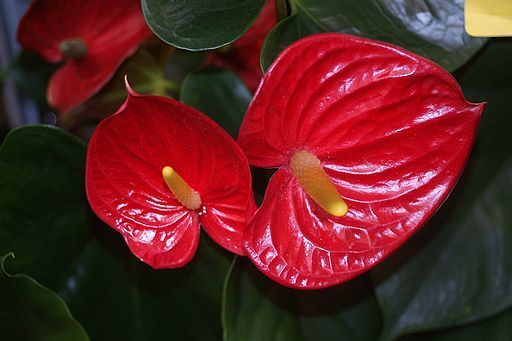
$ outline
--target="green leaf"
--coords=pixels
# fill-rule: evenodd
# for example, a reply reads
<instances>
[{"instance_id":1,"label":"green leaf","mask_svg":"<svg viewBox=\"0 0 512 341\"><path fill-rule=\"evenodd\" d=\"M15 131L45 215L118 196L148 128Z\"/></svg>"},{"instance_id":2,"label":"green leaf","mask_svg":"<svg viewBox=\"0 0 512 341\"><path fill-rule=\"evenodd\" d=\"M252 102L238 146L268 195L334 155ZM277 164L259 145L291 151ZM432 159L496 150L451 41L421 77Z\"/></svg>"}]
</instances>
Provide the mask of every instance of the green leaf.
<instances>
[{"instance_id":1,"label":"green leaf","mask_svg":"<svg viewBox=\"0 0 512 341\"><path fill-rule=\"evenodd\" d=\"M71 315L66 305L60 297L28 276L21 274L11 275L6 272L4 263L8 257L15 257L12 252L0 258L0 340L41 340L54 341L61 340L65 341L70 340L90 340L82 327Z\"/></svg>"},{"instance_id":2,"label":"green leaf","mask_svg":"<svg viewBox=\"0 0 512 341\"><path fill-rule=\"evenodd\" d=\"M266 0L225 0L221 1L215 0L172 0L142 0L141 4L146 21L155 34L164 41L176 47L194 51L218 48L234 41L247 31L259 14Z\"/></svg>"},{"instance_id":3,"label":"green leaf","mask_svg":"<svg viewBox=\"0 0 512 341\"><path fill-rule=\"evenodd\" d=\"M489 340L498 341L508 341L512 339L512 309L503 313L483 321L458 328L454 328L442 331L420 335L412 335L400 341L452 341L456 340L473 341Z\"/></svg>"},{"instance_id":4,"label":"green leaf","mask_svg":"<svg viewBox=\"0 0 512 341\"><path fill-rule=\"evenodd\" d=\"M303 340L376 340L379 334L381 325L380 314L377 303L366 277L361 277L346 284L332 288L319 291L300 291L289 289L271 281L258 272L252 264L245 259L239 259L234 265L230 274L226 280L224 296L223 320L225 341L277 340L281 341L288 340L298 341Z\"/></svg>"},{"instance_id":5,"label":"green leaf","mask_svg":"<svg viewBox=\"0 0 512 341\"><path fill-rule=\"evenodd\" d=\"M84 165L85 145L74 137L56 128L41 126L32 126L17 129L10 133L0 151L0 252L13 249L19 260L15 265L16 271L29 274L56 292L65 300L73 314L83 325L93 340L161 340L165 339L218 340L222 332L220 321L221 297L223 280L230 264L228 255L207 238L201 240L199 251L194 260L181 270L153 270L141 262L130 253L121 236L113 230L99 222L89 211L84 188Z\"/></svg>"},{"instance_id":6,"label":"green leaf","mask_svg":"<svg viewBox=\"0 0 512 341\"><path fill-rule=\"evenodd\" d=\"M0 241L0 255L14 250L17 260L12 269L17 273L26 273L45 285L53 288L63 284L57 272L69 270L69 259L74 259L83 247L84 241L88 239L90 234L87 222L87 209L84 188L84 177L83 168L85 160L85 143L59 129L48 126L28 126L13 130L9 133L0 149ZM46 268L50 267L56 270L49 273ZM40 266L43 262L48 265Z\"/></svg>"},{"instance_id":7,"label":"green leaf","mask_svg":"<svg viewBox=\"0 0 512 341\"><path fill-rule=\"evenodd\" d=\"M511 68L502 68L512 57L512 40L493 41L470 63L457 76L466 94L471 100L488 100L480 125L476 144L464 174L448 201L420 233L383 264L375 269L372 274L377 284L376 292L384 317L383 339L391 339L407 333L448 327L481 319L512 306L512 210L512 150L509 137L512 118L509 111Z\"/></svg>"},{"instance_id":8,"label":"green leaf","mask_svg":"<svg viewBox=\"0 0 512 341\"><path fill-rule=\"evenodd\" d=\"M51 75L57 68L59 64L52 64L45 61L38 55L29 51L21 51L16 57L11 66L5 70L5 76L11 77L22 92L41 105L47 106L46 94L47 84Z\"/></svg>"},{"instance_id":9,"label":"green leaf","mask_svg":"<svg viewBox=\"0 0 512 341\"><path fill-rule=\"evenodd\" d=\"M216 68L210 68L198 72L192 73L187 77L182 85L180 100L206 114L212 118L232 136L236 138L240 126L244 115L253 96L241 80L230 71Z\"/></svg>"},{"instance_id":10,"label":"green leaf","mask_svg":"<svg viewBox=\"0 0 512 341\"><path fill-rule=\"evenodd\" d=\"M282 50L295 41L306 36L316 33L326 32L320 27L303 15L295 14L281 21L270 31L265 40L260 55L260 60L261 66L264 71L267 70Z\"/></svg>"},{"instance_id":11,"label":"green leaf","mask_svg":"<svg viewBox=\"0 0 512 341\"><path fill-rule=\"evenodd\" d=\"M269 34L276 36L270 39L262 51L265 65L269 65L268 61L276 56L275 52L294 41L311 34L320 32L337 32L361 36L384 41L403 47L435 61L449 71L453 71L462 65L485 44L486 39L472 38L464 30L464 19L463 0L448 1L442 0L345 0L341 1L327 0L291 0L295 6L298 18L282 23L281 27L275 29ZM283 36L283 31L288 33Z\"/></svg>"}]
</instances>

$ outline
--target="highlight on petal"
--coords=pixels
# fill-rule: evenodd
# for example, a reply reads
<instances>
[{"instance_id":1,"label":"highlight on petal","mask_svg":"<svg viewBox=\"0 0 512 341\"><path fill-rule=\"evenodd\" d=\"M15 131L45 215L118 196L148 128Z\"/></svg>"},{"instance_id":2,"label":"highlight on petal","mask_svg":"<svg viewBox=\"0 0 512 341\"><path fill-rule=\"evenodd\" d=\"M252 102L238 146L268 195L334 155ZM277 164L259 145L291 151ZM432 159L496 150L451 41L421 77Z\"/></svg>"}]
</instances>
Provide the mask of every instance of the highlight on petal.
<instances>
[{"instance_id":1,"label":"highlight on petal","mask_svg":"<svg viewBox=\"0 0 512 341\"><path fill-rule=\"evenodd\" d=\"M34 51L50 62L64 62L63 66L57 70L50 80L47 95L49 104L61 112L66 112L82 103L101 89L108 81L122 62L133 53L143 40L151 34L144 20L138 0L121 0L113 7L111 3L99 0L79 0L75 1L61 0L34 0L20 22L17 35L20 43L24 49Z\"/></svg>"},{"instance_id":2,"label":"highlight on petal","mask_svg":"<svg viewBox=\"0 0 512 341\"><path fill-rule=\"evenodd\" d=\"M451 75L432 62L400 48L384 43L346 35L330 33L311 36L294 43L278 57L265 76L244 119L238 141L252 165L281 168L274 176L267 190L263 204L247 227L244 244L251 259L265 274L284 285L305 289L321 288L343 282L374 266L404 242L432 216L452 190L463 169L473 144L483 104L471 104L466 101L459 86ZM323 169L349 208L346 216L336 217L328 213L309 196L290 167L290 159L297 151L307 151L318 159Z\"/></svg>"},{"instance_id":3,"label":"highlight on petal","mask_svg":"<svg viewBox=\"0 0 512 341\"><path fill-rule=\"evenodd\" d=\"M253 209L250 171L247 160L233 139L209 118L192 108L173 100L155 96L141 96L130 90L128 98L116 114L102 121L97 128L90 142L87 159L86 178L87 195L92 208L103 221L122 234L133 253L154 268L170 268L182 266L190 260L196 252L201 224L212 239L228 250L243 255L242 240L247 208ZM165 167L171 167L189 187L199 195L202 204L196 209L187 207L175 197L162 173Z\"/></svg>"}]
</instances>

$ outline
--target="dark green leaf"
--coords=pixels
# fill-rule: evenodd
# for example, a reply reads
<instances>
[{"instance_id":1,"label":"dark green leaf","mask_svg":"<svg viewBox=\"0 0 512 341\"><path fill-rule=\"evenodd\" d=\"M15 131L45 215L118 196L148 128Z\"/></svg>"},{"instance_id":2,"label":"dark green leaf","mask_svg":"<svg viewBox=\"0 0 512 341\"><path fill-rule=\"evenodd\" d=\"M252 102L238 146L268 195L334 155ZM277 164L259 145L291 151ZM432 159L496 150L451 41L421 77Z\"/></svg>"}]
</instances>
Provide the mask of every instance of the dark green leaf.
<instances>
[{"instance_id":1,"label":"dark green leaf","mask_svg":"<svg viewBox=\"0 0 512 341\"><path fill-rule=\"evenodd\" d=\"M236 138L239 128L252 96L250 92L241 80L231 72L227 70L212 68L189 74L182 85L181 94L181 101L195 108L211 117L232 136Z\"/></svg>"},{"instance_id":2,"label":"dark green leaf","mask_svg":"<svg viewBox=\"0 0 512 341\"><path fill-rule=\"evenodd\" d=\"M57 64L51 64L45 61L35 53L27 51L22 51L16 58L10 68L6 70L6 76L11 78L15 81L16 85L20 90L39 104L42 105L47 105L46 96L47 83L51 75L59 65Z\"/></svg>"},{"instance_id":3,"label":"dark green leaf","mask_svg":"<svg viewBox=\"0 0 512 341\"><path fill-rule=\"evenodd\" d=\"M289 340L297 341L304 340L376 340L380 332L381 322L378 306L368 281L366 277L361 277L346 284L329 289L314 292L291 290L271 281L258 272L253 265L245 259L240 259L234 266L225 286L223 315L224 333L224 341Z\"/></svg>"},{"instance_id":4,"label":"dark green leaf","mask_svg":"<svg viewBox=\"0 0 512 341\"><path fill-rule=\"evenodd\" d=\"M383 334L384 340L408 333L451 326L478 320L510 307L512 303L512 181L512 145L509 138L512 119L509 110L512 68L502 68L512 57L512 42L508 40L493 41L470 63L457 75L467 96L473 100L487 100L488 104L483 113L476 144L462 179L449 199L433 219L418 235L382 265L376 268L372 274L378 285L376 291L384 316L385 329Z\"/></svg>"},{"instance_id":5,"label":"dark green leaf","mask_svg":"<svg viewBox=\"0 0 512 341\"><path fill-rule=\"evenodd\" d=\"M270 35L275 35L262 51L262 58L265 62L264 66L269 65L268 60L276 56L275 52L291 42L311 34L320 32L338 32L366 37L378 40L382 40L405 48L433 60L448 70L453 71L463 64L482 47L486 40L478 38L473 38L466 34L464 27L464 19L463 0L448 1L442 0L345 0L341 1L329 0L291 0L296 8L297 18L283 23L279 29L275 29Z\"/></svg>"},{"instance_id":6,"label":"dark green leaf","mask_svg":"<svg viewBox=\"0 0 512 341\"><path fill-rule=\"evenodd\" d=\"M266 0L220 0L142 0L142 8L147 22L156 35L166 42L179 48L190 50L204 50L217 48L232 42L241 36L252 24L256 20Z\"/></svg>"},{"instance_id":7,"label":"dark green leaf","mask_svg":"<svg viewBox=\"0 0 512 341\"><path fill-rule=\"evenodd\" d=\"M457 340L470 341L480 341L484 340L503 341L507 341L512 340L512 311L510 310L503 313L483 321L465 326L436 332L419 335L412 335L399 340L402 341L453 341Z\"/></svg>"},{"instance_id":8,"label":"dark green leaf","mask_svg":"<svg viewBox=\"0 0 512 341\"><path fill-rule=\"evenodd\" d=\"M14 272L28 274L51 289L63 284L64 279L60 278L56 273L69 270L69 260L76 258L90 234L87 224L87 212L83 181L84 177L83 170L86 148L84 143L76 138L56 128L47 126L28 126L11 131L0 150L0 241L0 255L14 250L17 260L13 267ZM47 271L48 266L56 270L52 272ZM42 262L47 265L43 267L39 266Z\"/></svg>"},{"instance_id":9,"label":"dark green leaf","mask_svg":"<svg viewBox=\"0 0 512 341\"><path fill-rule=\"evenodd\" d=\"M279 22L269 33L266 38L260 54L260 62L263 70L267 70L282 50L295 41L306 36L316 33L326 32L320 27L303 15L296 14Z\"/></svg>"},{"instance_id":10,"label":"dark green leaf","mask_svg":"<svg viewBox=\"0 0 512 341\"><path fill-rule=\"evenodd\" d=\"M220 321L222 283L230 261L226 254L208 239L202 238L198 255L183 269L154 271L132 256L120 235L99 222L90 214L84 192L84 163L85 145L69 134L55 128L40 126L19 128L9 134L0 152L0 251L13 250L20 261L15 264L16 271L29 274L59 294L65 300L73 314L84 326L93 340L161 340L165 339L218 340L222 332Z\"/></svg>"},{"instance_id":11,"label":"dark green leaf","mask_svg":"<svg viewBox=\"0 0 512 341\"><path fill-rule=\"evenodd\" d=\"M60 297L28 276L21 274L11 275L6 272L4 265L6 259L10 256L14 258L14 254L10 253L0 258L0 340L11 340L56 341L60 340L65 341L72 340L77 341L89 339L82 327L72 316L65 304Z\"/></svg>"}]
</instances>

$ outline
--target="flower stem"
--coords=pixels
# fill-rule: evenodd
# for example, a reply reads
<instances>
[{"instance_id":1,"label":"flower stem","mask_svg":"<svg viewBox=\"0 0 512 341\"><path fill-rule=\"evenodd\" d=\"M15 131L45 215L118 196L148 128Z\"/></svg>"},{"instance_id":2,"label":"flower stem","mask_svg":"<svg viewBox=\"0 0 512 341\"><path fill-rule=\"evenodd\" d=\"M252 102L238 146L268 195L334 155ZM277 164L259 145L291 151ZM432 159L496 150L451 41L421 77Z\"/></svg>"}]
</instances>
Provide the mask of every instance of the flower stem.
<instances>
[{"instance_id":1,"label":"flower stem","mask_svg":"<svg viewBox=\"0 0 512 341\"><path fill-rule=\"evenodd\" d=\"M288 16L288 1L286 0L275 0L275 7L276 17L276 21L279 22L284 19Z\"/></svg>"}]
</instances>

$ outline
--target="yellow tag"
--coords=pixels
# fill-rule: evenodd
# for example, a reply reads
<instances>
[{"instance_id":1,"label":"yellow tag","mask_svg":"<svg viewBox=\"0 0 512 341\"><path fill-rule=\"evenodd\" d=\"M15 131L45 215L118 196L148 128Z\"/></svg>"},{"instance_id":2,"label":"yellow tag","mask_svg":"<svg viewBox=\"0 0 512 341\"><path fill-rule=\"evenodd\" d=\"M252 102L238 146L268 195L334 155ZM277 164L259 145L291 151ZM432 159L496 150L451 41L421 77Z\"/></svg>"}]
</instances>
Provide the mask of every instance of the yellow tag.
<instances>
[{"instance_id":1,"label":"yellow tag","mask_svg":"<svg viewBox=\"0 0 512 341\"><path fill-rule=\"evenodd\" d=\"M512 36L512 0L465 0L465 26L466 30L471 36L482 37Z\"/></svg>"}]
</instances>

